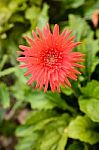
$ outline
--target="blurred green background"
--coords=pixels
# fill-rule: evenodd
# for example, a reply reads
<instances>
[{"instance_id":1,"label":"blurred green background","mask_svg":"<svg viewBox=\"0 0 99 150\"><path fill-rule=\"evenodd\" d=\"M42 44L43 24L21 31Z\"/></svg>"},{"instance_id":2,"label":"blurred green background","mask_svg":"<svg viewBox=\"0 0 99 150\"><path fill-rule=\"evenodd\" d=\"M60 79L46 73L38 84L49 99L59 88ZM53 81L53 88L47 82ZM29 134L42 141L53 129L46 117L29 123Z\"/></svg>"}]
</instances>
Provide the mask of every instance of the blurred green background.
<instances>
[{"instance_id":1,"label":"blurred green background","mask_svg":"<svg viewBox=\"0 0 99 150\"><path fill-rule=\"evenodd\" d=\"M99 150L99 81L99 0L0 0L0 150ZM60 24L60 32L65 27L73 30L73 35L76 35L76 41L80 41L83 43L74 50L79 51L85 54L85 63L84 61L85 69L80 70L83 74L79 77L77 82L71 81L72 85L72 89L68 88L61 87L61 94L57 93L53 93L50 91L43 93L43 91L36 90L31 88L26 84L28 79L23 76L24 71L26 70L22 69L22 70L18 68L18 63L15 59L19 56L16 52L19 48L18 49L19 44L27 44L23 38L24 35L28 35L31 36L31 31L37 26L41 29L45 26L46 22L50 23L52 30L55 23Z\"/></svg>"}]
</instances>

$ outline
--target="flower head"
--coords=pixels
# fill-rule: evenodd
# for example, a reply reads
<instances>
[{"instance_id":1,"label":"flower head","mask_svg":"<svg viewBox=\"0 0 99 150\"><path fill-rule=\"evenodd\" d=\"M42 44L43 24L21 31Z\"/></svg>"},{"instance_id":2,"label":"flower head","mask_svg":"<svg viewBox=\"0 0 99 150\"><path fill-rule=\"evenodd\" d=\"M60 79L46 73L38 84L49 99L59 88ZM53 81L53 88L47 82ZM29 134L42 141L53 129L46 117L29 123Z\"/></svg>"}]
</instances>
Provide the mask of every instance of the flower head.
<instances>
[{"instance_id":1,"label":"flower head","mask_svg":"<svg viewBox=\"0 0 99 150\"><path fill-rule=\"evenodd\" d=\"M17 60L21 62L24 62L25 64L19 66L22 68L27 68L27 72L24 75L26 76L30 74L31 74L31 76L28 82L29 86L30 85L35 81L36 81L36 88L38 88L42 89L42 87L44 87L44 91L47 91L48 87L48 84L50 84L51 89L54 93L55 90L58 90L60 93L60 85L66 86L65 85L71 86L71 82L70 84L68 77L69 78L73 80L77 80L77 75L82 74L75 68L80 68L84 67L83 65L79 64L78 63L78 62L82 62L84 59L81 58L85 55L78 52L72 52L72 49L76 47L76 46L80 44L80 42L74 42L75 37L73 36L70 37L71 31L67 31L65 28L61 34L59 34L59 27L57 24L54 26L53 33L51 33L50 29L48 23L44 28L42 33L39 28L36 29L38 34L38 36L33 30L32 33L34 38L32 39L27 36L25 36L25 38L29 44L31 46L25 46L21 45L18 47L24 51L22 51L18 52L24 56L18 58Z\"/></svg>"}]
</instances>

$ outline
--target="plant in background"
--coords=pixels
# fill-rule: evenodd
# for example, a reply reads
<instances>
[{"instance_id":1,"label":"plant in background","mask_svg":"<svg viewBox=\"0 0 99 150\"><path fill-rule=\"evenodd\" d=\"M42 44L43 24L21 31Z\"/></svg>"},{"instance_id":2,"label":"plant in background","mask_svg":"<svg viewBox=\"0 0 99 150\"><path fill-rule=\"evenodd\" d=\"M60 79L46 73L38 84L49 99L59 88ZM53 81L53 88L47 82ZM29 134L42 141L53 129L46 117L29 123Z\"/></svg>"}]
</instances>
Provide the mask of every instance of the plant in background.
<instances>
[{"instance_id":1,"label":"plant in background","mask_svg":"<svg viewBox=\"0 0 99 150\"><path fill-rule=\"evenodd\" d=\"M5 0L0 2L0 150L50 150L99 150L99 33L98 14L99 4L99 0L78 0L39 0L35 1L31 0ZM56 46L62 46L59 41L61 36L64 31L64 27L67 32L62 37L66 43L71 39L70 47L74 44L78 43L77 41L84 43L69 49L71 50L69 52L67 47L66 49L68 53L64 55L69 63L68 70L70 74L73 67L72 74L78 76L78 78L76 82L67 77L68 81L71 83L72 87L67 86L66 77L66 69L61 73L58 77L56 72L53 72L54 78L49 72L49 80L47 80L48 84L52 87L50 83L50 79L53 79L53 83L55 84L54 93L51 91L49 85L47 91L47 83L44 82L47 77L45 73L45 79L43 77L43 70L38 69L34 72L31 71L29 76L34 74L36 83L34 81L33 88L37 83L38 85L37 89L32 88L26 84L27 82L27 78L22 75L30 71L29 65L26 58L32 59L32 56L26 54L27 52L31 52L35 50L31 44L31 42L40 48L44 45L44 47L49 46L50 42L49 37L47 44L40 44L46 40L49 32L54 39L52 42L58 41ZM22 57L25 61L22 61L26 67L22 69L18 68L19 63L15 59L19 56L16 53L19 44L26 45L26 41L22 38L26 35L26 39L29 44L27 47L32 50L25 50L21 47L23 51L20 51L21 55L18 59ZM75 64L86 66L83 68L73 66L73 62L70 63L69 57L77 53L81 54ZM49 61L53 66L56 59L52 52L46 60L47 64ZM30 38L32 29L35 30L36 26L40 28L34 33L37 37L38 43L34 36ZM56 32L59 28L56 23L60 25L60 33L63 29L63 32L56 36ZM52 34L47 24L45 23L49 22L51 27L54 27ZM70 30L74 32L65 39L66 34L69 34ZM85 62L80 62L79 60L83 59L83 54L85 54ZM59 82L59 77L63 78L63 83ZM39 89L41 84L42 89L45 89L46 93ZM46 35L43 28L48 28ZM61 88L61 92L57 93L58 87ZM77 75L74 71L74 69L79 72ZM76 37L72 40L73 34ZM42 63L38 66L38 67L42 67ZM71 59L74 61L75 57ZM82 75L79 75L81 71ZM62 73L65 72L64 75Z\"/></svg>"},{"instance_id":2,"label":"plant in background","mask_svg":"<svg viewBox=\"0 0 99 150\"><path fill-rule=\"evenodd\" d=\"M80 44L80 42L74 42L75 36L73 36L69 37L71 33L71 31L67 31L65 28L61 34L59 34L59 27L57 24L54 26L53 33L50 32L50 29L48 24L44 27L43 31L44 33L41 32L39 28L37 28L37 31L39 36L39 38L33 30L32 32L34 39L32 39L27 36L25 37L28 42L30 45L30 47L26 46L20 45L20 49L24 50L22 51L24 52L19 51L19 53L25 56L22 57L20 57L16 60L26 63L19 66L22 68L26 67L27 68L27 72L24 75L26 76L30 74L31 74L31 76L28 82L29 86L30 85L35 81L36 81L36 88L40 87L41 90L44 84L44 92L46 92L48 88L48 84L50 83L51 90L54 92L57 88L58 92L60 92L60 84L64 86L67 85L71 87L71 84L68 79L69 78L73 80L77 80L77 75L81 74L80 72L75 69L78 68L83 68L84 66L80 64L78 64L78 62L82 62L85 60L81 57L85 56L79 52L72 52L72 49L76 47L76 46Z\"/></svg>"}]
</instances>

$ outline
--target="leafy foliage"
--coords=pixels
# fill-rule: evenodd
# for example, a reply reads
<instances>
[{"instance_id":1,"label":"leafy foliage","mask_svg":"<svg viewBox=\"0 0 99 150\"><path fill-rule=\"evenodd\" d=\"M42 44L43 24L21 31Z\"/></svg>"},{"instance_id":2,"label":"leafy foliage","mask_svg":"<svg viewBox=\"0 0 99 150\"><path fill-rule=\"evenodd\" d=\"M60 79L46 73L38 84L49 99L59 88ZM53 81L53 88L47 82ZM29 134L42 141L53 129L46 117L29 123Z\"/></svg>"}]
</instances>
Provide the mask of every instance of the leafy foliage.
<instances>
[{"instance_id":1,"label":"leafy foliage","mask_svg":"<svg viewBox=\"0 0 99 150\"><path fill-rule=\"evenodd\" d=\"M69 124L68 131L69 137L76 139L78 139L82 141L87 142L91 144L94 144L99 141L99 132L98 134L97 130L98 132L97 127L99 125L91 121L88 117L84 116L85 117L81 116L77 116L77 118L75 120L71 121L70 126Z\"/></svg>"},{"instance_id":2,"label":"leafy foliage","mask_svg":"<svg viewBox=\"0 0 99 150\"><path fill-rule=\"evenodd\" d=\"M0 99L1 101L0 102L3 107L6 108L10 106L10 98L8 88L4 83L0 83Z\"/></svg>"},{"instance_id":3,"label":"leafy foliage","mask_svg":"<svg viewBox=\"0 0 99 150\"><path fill-rule=\"evenodd\" d=\"M67 134L64 133L64 127L68 125L67 124L69 121L69 115L67 114L60 115L58 114L54 111L46 110L47 111L41 110L43 111L35 112L31 112L28 117L26 121L25 125L22 126L18 128L16 132L17 136L18 136L23 139L17 147L18 148L15 148L19 150L28 148L29 149L33 148L38 149L44 149L48 150L54 148L54 149L56 148L57 150L64 149L65 145L67 141ZM31 136L31 142L28 142L30 138Z\"/></svg>"},{"instance_id":4,"label":"leafy foliage","mask_svg":"<svg viewBox=\"0 0 99 150\"><path fill-rule=\"evenodd\" d=\"M80 96L79 99L79 103L81 111L85 112L89 117L91 119L96 122L99 122L99 114L98 116L99 112L99 82L92 80L94 81L89 82L85 88L84 86L81 90L83 94L83 96Z\"/></svg>"},{"instance_id":5,"label":"leafy foliage","mask_svg":"<svg viewBox=\"0 0 99 150\"><path fill-rule=\"evenodd\" d=\"M4 0L0 2L0 149L11 150L15 149L18 150L33 150L31 149L40 150L98 150L99 134L99 28L98 30L99 25L95 27L92 21L92 17L94 12L99 9L99 0L45 0L39 0L35 1L31 0ZM85 68L80 70L83 73L79 77L78 81L76 82L71 81L72 85L72 88L67 88L61 87L61 93L52 93L49 88L48 92L44 93L41 91L34 89L35 82L32 88L27 85L27 79L23 75L25 70L19 70L18 63L15 59L19 56L16 52L19 44L26 44L22 36L27 35L31 36L31 30L35 30L37 25L41 30L48 21L50 23L53 29L53 24L58 23L61 31L65 26L68 29L74 30L72 34L76 36L76 41L80 41L83 43L73 50L75 51L79 51L85 54L85 63L84 61ZM98 20L99 23L99 17Z\"/></svg>"}]
</instances>

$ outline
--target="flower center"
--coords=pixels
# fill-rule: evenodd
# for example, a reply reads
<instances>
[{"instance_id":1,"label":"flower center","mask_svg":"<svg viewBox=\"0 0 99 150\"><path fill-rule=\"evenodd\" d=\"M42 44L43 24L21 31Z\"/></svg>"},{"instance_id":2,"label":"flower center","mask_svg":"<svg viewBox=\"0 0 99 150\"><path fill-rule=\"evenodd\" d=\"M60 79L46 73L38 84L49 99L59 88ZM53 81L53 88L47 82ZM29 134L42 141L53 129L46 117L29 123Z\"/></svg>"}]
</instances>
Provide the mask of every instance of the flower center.
<instances>
[{"instance_id":1,"label":"flower center","mask_svg":"<svg viewBox=\"0 0 99 150\"><path fill-rule=\"evenodd\" d=\"M53 63L57 62L57 56L56 58L55 54L49 54L48 53L47 58L46 60L48 64L55 64Z\"/></svg>"},{"instance_id":2,"label":"flower center","mask_svg":"<svg viewBox=\"0 0 99 150\"><path fill-rule=\"evenodd\" d=\"M44 66L52 68L56 68L60 66L62 62L62 53L59 51L55 49L50 49L43 54L42 55L42 61Z\"/></svg>"}]
</instances>

